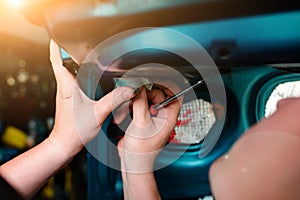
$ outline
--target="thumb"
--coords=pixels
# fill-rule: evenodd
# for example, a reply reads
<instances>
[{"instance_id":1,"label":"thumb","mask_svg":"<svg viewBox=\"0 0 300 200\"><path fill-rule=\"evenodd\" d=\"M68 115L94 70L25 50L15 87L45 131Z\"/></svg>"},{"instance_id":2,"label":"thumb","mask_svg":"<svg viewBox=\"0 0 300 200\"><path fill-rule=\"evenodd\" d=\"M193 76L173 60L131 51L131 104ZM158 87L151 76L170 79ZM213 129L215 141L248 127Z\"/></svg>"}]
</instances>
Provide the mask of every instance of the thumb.
<instances>
[{"instance_id":1,"label":"thumb","mask_svg":"<svg viewBox=\"0 0 300 200\"><path fill-rule=\"evenodd\" d=\"M71 97L73 93L73 89L76 83L75 78L63 65L63 63L60 52L60 48L57 43L55 43L52 39L50 42L50 59L52 66L54 74L57 84L57 90L59 94L60 95L64 98Z\"/></svg>"},{"instance_id":2,"label":"thumb","mask_svg":"<svg viewBox=\"0 0 300 200\"><path fill-rule=\"evenodd\" d=\"M109 93L104 96L99 100L95 103L94 107L95 113L97 117L99 123L102 124L103 122L111 112L123 103L133 98L134 94L134 89L133 89L129 87L118 87Z\"/></svg>"},{"instance_id":3,"label":"thumb","mask_svg":"<svg viewBox=\"0 0 300 200\"><path fill-rule=\"evenodd\" d=\"M145 87L143 87L139 95L135 97L134 101L133 102L133 124L139 127L144 127L148 126L152 119L149 112L148 101L147 95Z\"/></svg>"},{"instance_id":4,"label":"thumb","mask_svg":"<svg viewBox=\"0 0 300 200\"><path fill-rule=\"evenodd\" d=\"M50 62L51 62L55 77L58 83L66 81L66 79L74 80L75 79L71 73L63 66L63 63L62 58L60 52L60 48L58 44L53 40L51 38L49 47L50 51Z\"/></svg>"}]
</instances>

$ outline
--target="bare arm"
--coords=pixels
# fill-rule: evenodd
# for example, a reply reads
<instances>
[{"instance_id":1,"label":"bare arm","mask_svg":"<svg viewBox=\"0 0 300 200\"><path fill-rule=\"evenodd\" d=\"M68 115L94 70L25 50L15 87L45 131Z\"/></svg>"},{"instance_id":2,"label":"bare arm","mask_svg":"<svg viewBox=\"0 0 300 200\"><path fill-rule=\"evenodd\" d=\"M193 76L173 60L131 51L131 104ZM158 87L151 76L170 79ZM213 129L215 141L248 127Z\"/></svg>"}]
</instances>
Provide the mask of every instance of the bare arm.
<instances>
[{"instance_id":1,"label":"bare arm","mask_svg":"<svg viewBox=\"0 0 300 200\"><path fill-rule=\"evenodd\" d=\"M145 200L157 200L161 199L160 196L157 186L155 178L153 172L143 173L141 174L131 173L124 171L122 173L123 186L124 194L124 199L129 200L141 199L141 197Z\"/></svg>"},{"instance_id":2,"label":"bare arm","mask_svg":"<svg viewBox=\"0 0 300 200\"><path fill-rule=\"evenodd\" d=\"M98 134L103 122L112 111L123 102L130 99L134 91L130 88L124 87L116 89L105 96L98 101L92 101L82 92L77 83L76 78L72 76L67 69L63 67L58 46L52 41L50 45L50 58L57 83L56 105L55 122L54 127L49 137L44 141L35 147L4 164L0 168L0 175L24 198L31 198L35 193L47 180L47 179L58 171L71 161L74 156L90 141Z\"/></svg>"},{"instance_id":3,"label":"bare arm","mask_svg":"<svg viewBox=\"0 0 300 200\"><path fill-rule=\"evenodd\" d=\"M66 154L63 149L58 148L52 143L47 139L35 147L6 163L0 167L0 174L21 196L25 198L29 198L33 196L47 180L51 176L66 165L71 160L73 156Z\"/></svg>"},{"instance_id":4,"label":"bare arm","mask_svg":"<svg viewBox=\"0 0 300 200\"><path fill-rule=\"evenodd\" d=\"M163 101L165 98L161 90L154 90L146 94L146 90L144 88L139 95L133 100L133 121L129 126L123 139L118 144L121 161L121 165L125 199L129 200L142 199L160 199L160 195L157 186L153 172L153 167L156 157L167 141L171 132L175 126L180 108L180 102L177 101L169 105L157 114L156 118L149 115L148 100L155 104Z\"/></svg>"}]
</instances>

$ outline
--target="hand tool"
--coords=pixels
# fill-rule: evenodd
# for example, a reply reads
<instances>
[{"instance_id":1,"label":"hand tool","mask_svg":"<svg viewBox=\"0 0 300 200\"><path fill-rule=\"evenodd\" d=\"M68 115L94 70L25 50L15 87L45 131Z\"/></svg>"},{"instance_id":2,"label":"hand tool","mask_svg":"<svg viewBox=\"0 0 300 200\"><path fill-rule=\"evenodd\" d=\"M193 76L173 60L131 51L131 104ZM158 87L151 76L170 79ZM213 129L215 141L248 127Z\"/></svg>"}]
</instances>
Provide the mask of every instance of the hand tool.
<instances>
[{"instance_id":1,"label":"hand tool","mask_svg":"<svg viewBox=\"0 0 300 200\"><path fill-rule=\"evenodd\" d=\"M182 91L168 98L160 103L156 104L150 106L150 114L154 116L157 115L158 111L165 106L172 102L179 97L183 95L189 91L195 88L201 84L204 83L204 80L201 80L199 81L193 85Z\"/></svg>"}]
</instances>

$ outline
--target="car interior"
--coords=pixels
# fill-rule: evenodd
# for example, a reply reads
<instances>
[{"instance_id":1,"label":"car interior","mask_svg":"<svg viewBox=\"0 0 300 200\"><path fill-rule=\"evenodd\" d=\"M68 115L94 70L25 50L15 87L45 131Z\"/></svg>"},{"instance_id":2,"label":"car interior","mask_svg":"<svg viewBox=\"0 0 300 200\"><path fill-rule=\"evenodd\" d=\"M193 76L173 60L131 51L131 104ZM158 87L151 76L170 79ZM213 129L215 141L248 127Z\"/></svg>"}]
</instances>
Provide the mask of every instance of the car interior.
<instances>
[{"instance_id":1,"label":"car interior","mask_svg":"<svg viewBox=\"0 0 300 200\"><path fill-rule=\"evenodd\" d=\"M187 115L194 111L197 123L189 123L191 130L178 122L175 130L176 134L159 156L156 164L159 165L171 157L173 161L155 171L155 176L162 199L200 199L212 195L208 175L209 168L214 161L225 153L249 127L272 114L276 109L276 103L281 99L300 96L300 1L290 1L210 0L93 0L70 1L46 0L37 2L32 0L28 2L18 11L27 23L38 28L47 42L40 42L37 36L34 42L27 38L30 32L21 33L22 36L13 36L14 43L7 40L1 40L2 66L11 68L2 72L5 86L0 97L9 94L18 84L11 83L14 71L22 73L22 57L26 62L26 66L37 66L25 73L34 73L44 80L44 87L49 87L48 92L32 90L31 98L36 97L41 99L39 104L32 104L45 110L41 118L45 119L54 113L54 87L53 75L49 66L47 41L51 38L57 42L61 48L64 66L76 76L82 73L89 78L81 83L82 88L89 97L98 99L114 88L114 78L123 76L146 77L157 70L162 65L170 67L182 75L184 80L165 73L159 74L160 78L164 78L181 82L183 89L203 78L206 83L194 89L195 97L185 98L180 115L180 122L184 123ZM79 161L84 165L84 176L76 178L83 183L73 183L73 187L86 187L84 198L90 200L99 199L116 200L124 198L122 180L120 171L110 165L118 156L116 150L102 138L106 137L114 145L125 132L110 117L106 122L101 134L87 148L82 154L84 158ZM205 55L209 57L209 66L205 60L196 67L185 55L197 55L202 53L190 43L182 43L176 38L177 34L200 45ZM105 65L119 60L117 68L107 67L99 76L93 77L94 71L89 71L99 58L101 62ZM217 134L218 138L206 155L201 157L199 153L209 135ZM220 76L220 82L206 81L210 76L201 74L209 71L215 66ZM7 124L12 117L3 118L14 110L6 108L13 104L2 105L2 120ZM226 101L222 101L220 92L213 96L209 84L213 88L224 87ZM167 30L158 38L152 37L151 30ZM8 37L7 28L2 28L0 32L4 39ZM131 71L146 64L146 71ZM22 51L9 50L8 45ZM27 123L23 127L29 134ZM157 46L145 45L154 43L158 41ZM110 53L117 49L122 49L117 53ZM14 156L18 152L11 152L9 156ZM34 87L34 84L27 84L26 87ZM74 195L70 199L81 199ZM103 60L100 53L107 56ZM23 99L15 97L15 102ZM101 152L100 159L95 154ZM201 110L196 112L196 107ZM111 165L119 165L118 162Z\"/></svg>"}]
</instances>

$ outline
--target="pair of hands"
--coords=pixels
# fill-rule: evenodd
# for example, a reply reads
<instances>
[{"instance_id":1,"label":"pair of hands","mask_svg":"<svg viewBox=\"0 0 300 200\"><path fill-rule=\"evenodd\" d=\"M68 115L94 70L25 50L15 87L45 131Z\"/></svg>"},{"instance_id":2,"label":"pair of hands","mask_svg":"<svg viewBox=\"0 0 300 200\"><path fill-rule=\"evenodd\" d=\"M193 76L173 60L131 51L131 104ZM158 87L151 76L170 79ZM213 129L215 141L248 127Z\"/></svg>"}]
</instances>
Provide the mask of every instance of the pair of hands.
<instances>
[{"instance_id":1,"label":"pair of hands","mask_svg":"<svg viewBox=\"0 0 300 200\"><path fill-rule=\"evenodd\" d=\"M119 154L122 159L129 163L133 159L137 162L136 155L151 153L151 159L146 158L151 162L166 142L176 123L180 107L180 101L175 101L163 109L159 111L157 116L153 117L149 114L148 102L159 103L165 99L165 94L172 95L171 91L168 88L163 91L159 89L155 89L149 92L142 88L138 95L134 96L134 89L127 87L120 87L115 89L97 101L93 101L86 96L80 88L75 77L63 66L61 57L59 47L53 40L50 44L50 58L57 83L56 105L55 122L53 130L48 139L62 152L68 155L74 155L80 151L86 144L96 137L103 123L109 114L123 103L132 100L133 119L127 130L125 135L118 144ZM121 118L116 117L115 121L122 122Z\"/></svg>"}]
</instances>

